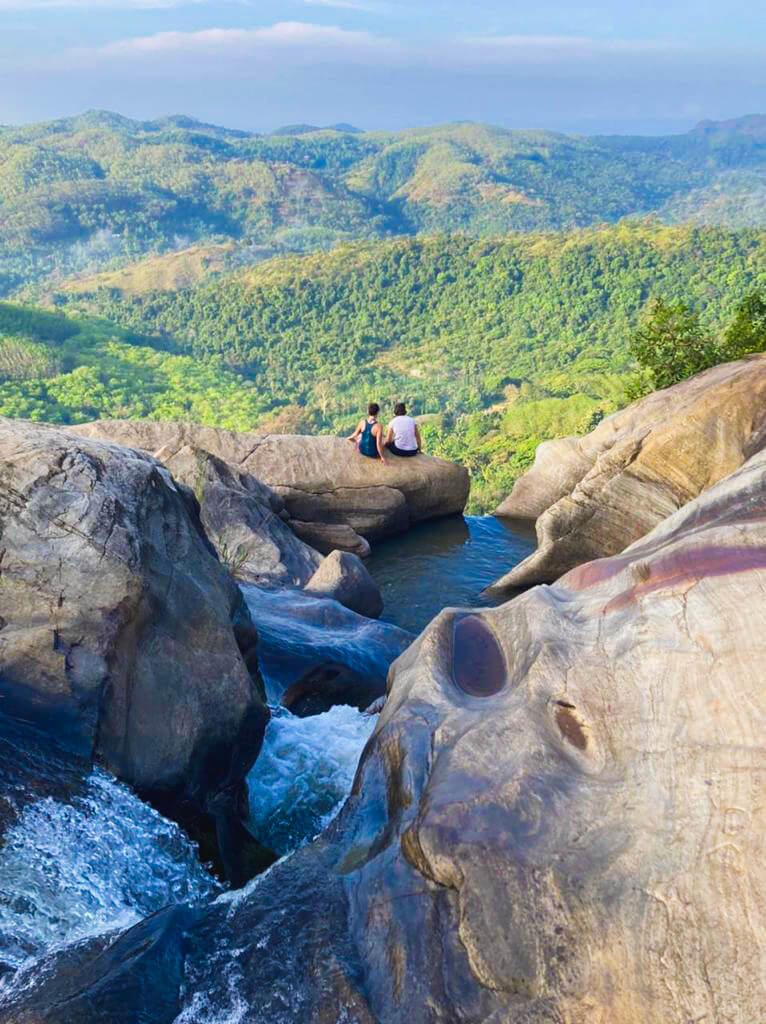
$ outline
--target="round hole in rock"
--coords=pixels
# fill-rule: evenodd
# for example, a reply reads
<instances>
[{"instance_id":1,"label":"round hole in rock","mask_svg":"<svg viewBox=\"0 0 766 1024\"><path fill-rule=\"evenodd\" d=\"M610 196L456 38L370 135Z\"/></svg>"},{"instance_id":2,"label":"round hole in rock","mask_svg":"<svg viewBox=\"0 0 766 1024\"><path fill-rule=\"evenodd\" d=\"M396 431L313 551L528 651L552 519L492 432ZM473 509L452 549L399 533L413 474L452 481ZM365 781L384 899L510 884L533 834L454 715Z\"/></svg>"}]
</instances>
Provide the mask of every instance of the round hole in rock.
<instances>
[{"instance_id":1,"label":"round hole in rock","mask_svg":"<svg viewBox=\"0 0 766 1024\"><path fill-rule=\"evenodd\" d=\"M453 677L457 686L467 694L476 697L489 697L501 691L505 685L507 677L504 655L493 632L478 616L470 615L458 619L454 627L453 642Z\"/></svg>"}]
</instances>

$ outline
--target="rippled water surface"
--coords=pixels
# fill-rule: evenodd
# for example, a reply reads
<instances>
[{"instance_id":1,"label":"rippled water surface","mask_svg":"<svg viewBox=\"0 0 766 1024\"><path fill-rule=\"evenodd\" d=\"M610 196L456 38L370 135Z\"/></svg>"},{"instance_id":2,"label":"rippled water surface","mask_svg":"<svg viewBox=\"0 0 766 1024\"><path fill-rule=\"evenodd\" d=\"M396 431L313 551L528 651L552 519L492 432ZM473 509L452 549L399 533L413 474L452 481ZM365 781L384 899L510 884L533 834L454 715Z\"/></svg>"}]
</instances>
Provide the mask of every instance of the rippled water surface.
<instances>
[{"instance_id":1,"label":"rippled water surface","mask_svg":"<svg viewBox=\"0 0 766 1024\"><path fill-rule=\"evenodd\" d=\"M482 607L499 603L481 596L482 590L529 555L535 548L535 536L492 516L449 518L416 525L407 534L389 539L376 545L365 564L381 589L385 604L383 619L417 634L445 607Z\"/></svg>"}]
</instances>

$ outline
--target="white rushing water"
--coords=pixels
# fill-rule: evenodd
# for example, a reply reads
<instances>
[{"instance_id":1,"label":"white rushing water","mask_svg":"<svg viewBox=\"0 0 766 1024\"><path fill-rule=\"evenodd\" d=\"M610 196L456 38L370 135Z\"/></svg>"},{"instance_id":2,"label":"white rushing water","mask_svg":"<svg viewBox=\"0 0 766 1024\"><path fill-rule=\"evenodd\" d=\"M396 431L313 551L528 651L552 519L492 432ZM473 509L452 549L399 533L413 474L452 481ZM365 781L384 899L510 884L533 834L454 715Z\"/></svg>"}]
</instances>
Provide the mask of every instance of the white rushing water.
<instances>
[{"instance_id":1,"label":"white rushing water","mask_svg":"<svg viewBox=\"0 0 766 1024\"><path fill-rule=\"evenodd\" d=\"M284 709L275 709L265 735L263 748L248 778L250 794L251 826L260 840L280 854L284 854L315 837L330 820L350 791L361 753L378 720L376 716L366 715L351 707L339 705L322 714L300 719Z\"/></svg>"},{"instance_id":2,"label":"white rushing water","mask_svg":"<svg viewBox=\"0 0 766 1024\"><path fill-rule=\"evenodd\" d=\"M186 901L198 902L218 895L223 889L198 862L195 848L179 828L136 797L128 788L100 771L90 773L85 793L67 802L46 798L26 805L17 821L6 832L0 854L0 962L14 968L29 957L85 937L128 926L168 904Z\"/></svg>"}]
</instances>

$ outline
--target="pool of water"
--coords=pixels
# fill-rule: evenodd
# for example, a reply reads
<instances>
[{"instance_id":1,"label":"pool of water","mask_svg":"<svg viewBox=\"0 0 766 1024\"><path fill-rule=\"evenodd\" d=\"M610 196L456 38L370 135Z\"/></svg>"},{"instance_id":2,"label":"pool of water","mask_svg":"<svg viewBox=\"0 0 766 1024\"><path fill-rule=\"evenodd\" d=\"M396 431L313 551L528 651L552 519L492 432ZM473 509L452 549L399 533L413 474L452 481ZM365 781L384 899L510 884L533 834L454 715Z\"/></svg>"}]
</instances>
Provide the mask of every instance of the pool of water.
<instances>
[{"instance_id":1,"label":"pool of water","mask_svg":"<svg viewBox=\"0 0 766 1024\"><path fill-rule=\"evenodd\" d=\"M530 554L536 546L533 532L523 532L522 528L491 516L468 516L447 518L417 525L404 534L376 544L365 564L380 587L385 603L382 619L417 634L445 607L487 607L501 602L481 596L483 589Z\"/></svg>"}]
</instances>

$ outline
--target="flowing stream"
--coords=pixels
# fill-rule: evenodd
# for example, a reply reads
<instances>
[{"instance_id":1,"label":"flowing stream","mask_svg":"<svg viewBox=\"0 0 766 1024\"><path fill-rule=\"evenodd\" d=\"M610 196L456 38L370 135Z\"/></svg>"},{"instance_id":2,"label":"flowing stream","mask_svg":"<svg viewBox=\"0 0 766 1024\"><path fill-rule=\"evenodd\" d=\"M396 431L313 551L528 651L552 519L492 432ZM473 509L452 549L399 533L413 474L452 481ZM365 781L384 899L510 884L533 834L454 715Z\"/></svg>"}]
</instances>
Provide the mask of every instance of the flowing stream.
<instances>
[{"instance_id":1,"label":"flowing stream","mask_svg":"<svg viewBox=\"0 0 766 1024\"><path fill-rule=\"evenodd\" d=\"M260 657L272 714L260 756L250 774L250 829L281 856L312 839L337 811L350 790L359 757L375 725L375 717L341 704L313 717L299 718L279 705L283 691L308 669L330 661L383 681L390 664L442 607L484 605L481 589L532 551L533 543L490 517L467 517L425 524L378 546L366 564L382 589L387 608L380 622L363 619L332 601L308 598L296 591L267 591L251 586L242 587L260 634ZM168 904L205 902L222 895L224 888L198 861L196 849L179 828L138 799L127 787L55 746L43 734L0 713L0 1006L17 968L59 947L134 923ZM187 1010L183 1021L208 1019ZM240 1019L236 1005L230 1020Z\"/></svg>"}]
</instances>

